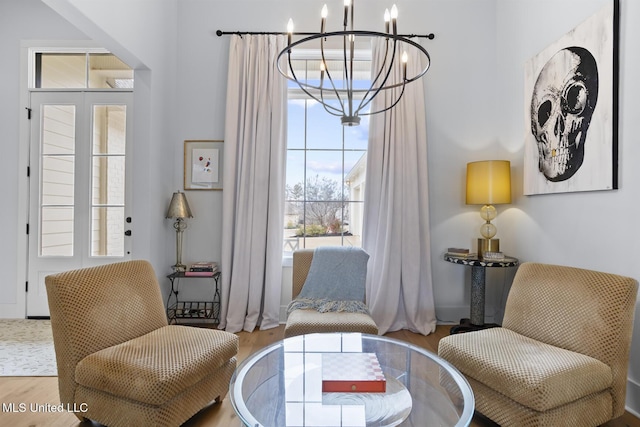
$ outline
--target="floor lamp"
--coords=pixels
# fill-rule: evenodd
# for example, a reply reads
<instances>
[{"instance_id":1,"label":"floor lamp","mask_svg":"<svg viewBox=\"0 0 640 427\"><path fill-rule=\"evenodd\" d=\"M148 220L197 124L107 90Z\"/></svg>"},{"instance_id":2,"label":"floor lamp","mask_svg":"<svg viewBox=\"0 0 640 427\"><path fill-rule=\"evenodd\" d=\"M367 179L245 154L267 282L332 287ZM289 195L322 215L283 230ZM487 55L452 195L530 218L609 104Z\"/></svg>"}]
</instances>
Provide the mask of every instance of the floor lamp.
<instances>
[{"instance_id":1,"label":"floor lamp","mask_svg":"<svg viewBox=\"0 0 640 427\"><path fill-rule=\"evenodd\" d=\"M166 216L166 218L175 218L176 220L173 225L173 226L176 231L176 264L172 268L177 272L181 272L186 271L186 265L182 264L182 239L184 230L187 228L187 223L183 220L186 218L194 218L184 193L178 191L173 194Z\"/></svg>"}]
</instances>

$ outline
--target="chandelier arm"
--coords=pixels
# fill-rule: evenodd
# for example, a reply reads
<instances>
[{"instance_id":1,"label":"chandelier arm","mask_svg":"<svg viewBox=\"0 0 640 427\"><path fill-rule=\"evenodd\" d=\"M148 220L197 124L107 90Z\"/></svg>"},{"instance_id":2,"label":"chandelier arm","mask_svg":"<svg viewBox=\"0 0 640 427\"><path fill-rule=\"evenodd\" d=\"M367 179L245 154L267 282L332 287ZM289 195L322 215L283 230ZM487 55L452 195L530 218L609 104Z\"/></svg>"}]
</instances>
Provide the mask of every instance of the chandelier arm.
<instances>
[{"instance_id":1,"label":"chandelier arm","mask_svg":"<svg viewBox=\"0 0 640 427\"><path fill-rule=\"evenodd\" d=\"M369 88L374 91L372 95L365 101L364 98L358 111L361 109L366 107L379 93L383 88L387 89L394 87L399 87L400 84L396 84L385 88L385 85L393 70L394 63L397 47L397 42L398 41L394 40L393 45L392 55L382 83L376 88ZM404 92L405 79L404 78L402 83L401 83L403 89L402 92L403 94ZM385 67L382 67L381 69L381 70Z\"/></svg>"},{"instance_id":2,"label":"chandelier arm","mask_svg":"<svg viewBox=\"0 0 640 427\"><path fill-rule=\"evenodd\" d=\"M379 70L376 76L362 98L357 110L360 111L368 105L373 97L368 98L368 96L377 83L384 69L385 69L389 51L388 46L389 42L389 38L386 38L386 46L383 60Z\"/></svg>"},{"instance_id":3,"label":"chandelier arm","mask_svg":"<svg viewBox=\"0 0 640 427\"><path fill-rule=\"evenodd\" d=\"M343 116L345 111L344 103L341 96L339 92L336 88L330 72L326 64L325 54L324 47L324 38L321 38L321 60L325 66L325 70L327 77L331 84L331 86L337 97L341 110L337 108L333 107L335 111L339 111ZM323 85L321 80L319 88L322 97L323 97L322 92L323 94ZM320 102L325 106L325 110L327 110L327 107L323 101Z\"/></svg>"},{"instance_id":4,"label":"chandelier arm","mask_svg":"<svg viewBox=\"0 0 640 427\"><path fill-rule=\"evenodd\" d=\"M289 79L298 83L298 87L307 95L324 106L325 110L332 115L339 116L343 115L343 111L331 106L325 104L322 99L320 99L314 95L303 85L299 83L296 77L294 69L292 65L291 60L290 50L289 49L288 58L289 68L293 76L293 79ZM329 108L333 109L335 112L330 111ZM279 64L278 67L280 69Z\"/></svg>"},{"instance_id":5,"label":"chandelier arm","mask_svg":"<svg viewBox=\"0 0 640 427\"><path fill-rule=\"evenodd\" d=\"M370 115L382 113L391 109L395 107L399 102L404 94L406 85L404 83L400 94L396 99L393 104L381 110L362 114L363 115Z\"/></svg>"},{"instance_id":6,"label":"chandelier arm","mask_svg":"<svg viewBox=\"0 0 640 427\"><path fill-rule=\"evenodd\" d=\"M353 30L355 31L340 31L328 33L312 33L312 35L306 38L293 42L279 53L277 59L278 71L286 78L290 80L295 81L283 71L280 65L280 58L294 47L312 40L323 37L340 36L351 34L358 36L381 37L387 37L407 43L419 49L428 59L428 65L417 75L406 80L407 84L418 79L424 75L428 71L430 63L430 57L426 49L419 44L402 36L395 36L391 34L369 31ZM389 86L383 89L389 89L395 87L399 87L403 85L403 83L397 83ZM316 89L320 89L319 87L309 84L302 84L309 88ZM354 89L353 92L366 92L366 89L360 90Z\"/></svg>"},{"instance_id":7,"label":"chandelier arm","mask_svg":"<svg viewBox=\"0 0 640 427\"><path fill-rule=\"evenodd\" d=\"M354 48L355 38L352 34L348 36L349 42L350 53L349 62L349 75L347 81L349 104L349 116L354 116L353 105L353 95L354 75L353 71L354 61ZM354 15L355 3L356 2L352 1L350 7L351 11L350 20L350 30L353 31L354 27Z\"/></svg>"},{"instance_id":8,"label":"chandelier arm","mask_svg":"<svg viewBox=\"0 0 640 427\"><path fill-rule=\"evenodd\" d=\"M236 35L240 36L247 35L288 35L290 32L275 32L261 31L257 32L253 31L227 31L217 30L216 35L220 37L224 35ZM428 34L398 34L399 37L406 38L425 38L431 40L435 38L435 33L430 33ZM314 32L293 32L292 35L299 36L310 36L318 34Z\"/></svg>"},{"instance_id":9,"label":"chandelier arm","mask_svg":"<svg viewBox=\"0 0 640 427\"><path fill-rule=\"evenodd\" d=\"M352 91L349 83L350 79L350 75L347 60L347 41L348 33L346 29L346 20L345 22L345 29L343 37L343 65L344 75L346 87L346 108L343 104L343 110L348 109L348 115L345 111L345 115L352 116L353 112ZM337 89L335 93L338 93Z\"/></svg>"},{"instance_id":10,"label":"chandelier arm","mask_svg":"<svg viewBox=\"0 0 640 427\"><path fill-rule=\"evenodd\" d=\"M359 125L361 113L381 91L397 88L401 88L400 94L391 105L378 111L372 111L363 115L375 114L389 110L398 104L406 89L407 84L420 78L430 69L430 56L424 47L412 40L400 35L372 31L347 30L327 33L313 33L309 36L294 42L289 42L287 47L280 52L277 57L277 69L286 78L296 83L304 93L324 106L324 110L335 116L342 116L342 124L349 126ZM323 65L326 65L324 42L329 37L343 37L343 54L345 82L346 89L337 89L329 70L326 70L327 76L339 101L341 110L327 103L324 96L325 88L323 78L320 79L320 87L305 81L298 81L292 64L291 53L293 47L321 38L322 55ZM384 60L372 84L367 89L356 89L354 85L354 78L353 69L355 36L373 37L384 37L387 41ZM406 70L400 82L387 84L394 69L395 58L399 49L398 42L402 42L412 46L419 50L427 59L425 67L416 75L410 78L406 78ZM284 62L279 61L284 53L288 53L288 63L289 69L286 74L283 70ZM362 99L354 112L354 94L365 93ZM389 38L393 40L390 60L388 42ZM311 92L319 93L319 97L315 94ZM345 97L341 97L341 92Z\"/></svg>"}]
</instances>

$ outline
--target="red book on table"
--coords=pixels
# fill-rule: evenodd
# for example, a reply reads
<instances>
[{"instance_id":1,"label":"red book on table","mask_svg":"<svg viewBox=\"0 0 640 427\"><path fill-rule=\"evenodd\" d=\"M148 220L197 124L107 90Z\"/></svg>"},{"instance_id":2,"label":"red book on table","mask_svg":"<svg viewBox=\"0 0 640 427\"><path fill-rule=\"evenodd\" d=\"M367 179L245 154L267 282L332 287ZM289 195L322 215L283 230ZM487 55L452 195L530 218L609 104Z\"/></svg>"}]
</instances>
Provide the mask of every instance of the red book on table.
<instances>
[{"instance_id":1,"label":"red book on table","mask_svg":"<svg viewBox=\"0 0 640 427\"><path fill-rule=\"evenodd\" d=\"M322 392L354 392L358 393L367 392L386 392L386 381L385 377L375 353L323 353L322 358Z\"/></svg>"}]
</instances>

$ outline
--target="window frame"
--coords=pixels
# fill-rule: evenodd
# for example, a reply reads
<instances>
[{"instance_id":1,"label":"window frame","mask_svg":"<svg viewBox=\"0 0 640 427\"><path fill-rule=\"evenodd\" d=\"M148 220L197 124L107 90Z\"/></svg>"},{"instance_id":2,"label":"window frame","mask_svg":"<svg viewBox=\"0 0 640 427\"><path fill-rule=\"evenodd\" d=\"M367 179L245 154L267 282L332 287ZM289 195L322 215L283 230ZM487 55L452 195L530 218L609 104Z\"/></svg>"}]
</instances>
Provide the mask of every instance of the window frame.
<instances>
[{"instance_id":1,"label":"window frame","mask_svg":"<svg viewBox=\"0 0 640 427\"><path fill-rule=\"evenodd\" d=\"M306 226L308 221L307 206L309 202L329 203L333 201L313 201L308 199L307 192L307 185L310 179L308 157L309 153L335 151L340 151L341 181L337 183L341 186L339 199L334 202L342 203L340 217L344 218L347 214L351 225L354 204L364 204L363 194L359 200L351 200L348 188L348 177L350 173L366 156L368 148L349 148L345 146L348 139L345 127L341 124L338 116L330 116L335 119L336 126L341 126L341 139L340 148L312 148L308 147L309 115L309 102L316 102L296 86L287 88L287 102L294 100L305 100L304 111L304 127L302 147L291 148L290 140L287 144L287 158L291 152L301 152L303 159L303 175L302 179L303 189L303 195L301 200L289 199L285 193L285 215L291 203L302 203L302 226ZM321 57L319 51L306 50L297 52L291 59L297 61L305 61L304 73L308 72L307 65L310 61L316 61ZM345 170L345 154L356 152L363 153L350 170ZM353 60L371 62L371 50L356 50ZM325 51L325 60L330 61L343 60L341 50ZM283 235L283 259L290 259L294 247L289 246L290 252L286 246L287 232L286 223ZM306 233L301 236L297 237L298 241L296 248L301 249L307 247ZM344 239L348 236L343 229L340 235L340 246L347 246L350 244ZM365 122L359 126L368 126ZM338 99L335 96L327 99ZM287 172L290 167L287 163Z\"/></svg>"}]
</instances>

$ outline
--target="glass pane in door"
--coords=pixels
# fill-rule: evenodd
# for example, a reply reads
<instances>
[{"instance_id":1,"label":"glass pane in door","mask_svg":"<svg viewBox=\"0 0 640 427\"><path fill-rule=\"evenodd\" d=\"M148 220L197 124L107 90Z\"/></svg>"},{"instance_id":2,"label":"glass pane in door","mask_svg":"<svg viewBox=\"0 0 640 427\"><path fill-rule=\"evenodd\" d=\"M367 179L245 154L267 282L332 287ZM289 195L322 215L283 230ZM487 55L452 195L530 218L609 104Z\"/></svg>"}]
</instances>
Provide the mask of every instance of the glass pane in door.
<instances>
[{"instance_id":1,"label":"glass pane in door","mask_svg":"<svg viewBox=\"0 0 640 427\"><path fill-rule=\"evenodd\" d=\"M42 110L41 142L42 146L40 161L40 187L41 191L40 206L40 232L39 239L41 256L73 256L74 181L75 167L75 105L43 105Z\"/></svg>"},{"instance_id":2,"label":"glass pane in door","mask_svg":"<svg viewBox=\"0 0 640 427\"><path fill-rule=\"evenodd\" d=\"M124 252L125 179L126 115L126 106L120 105L95 105L93 109L92 160L91 234L92 238L91 249L91 256L123 256Z\"/></svg>"}]
</instances>

